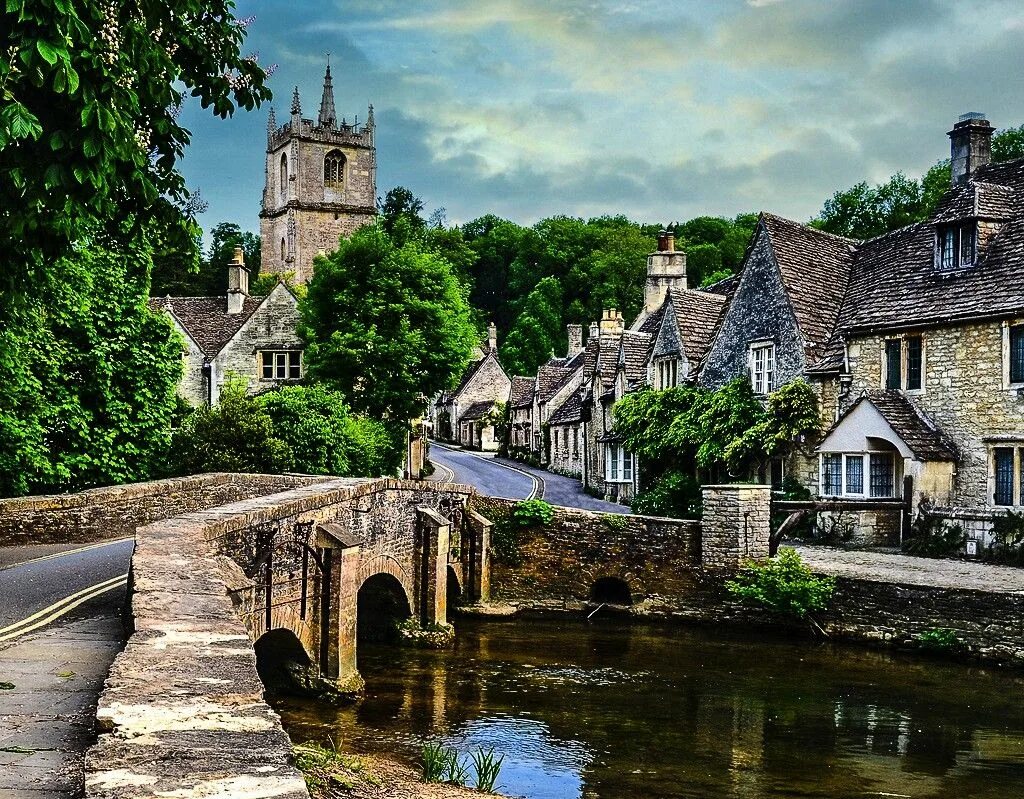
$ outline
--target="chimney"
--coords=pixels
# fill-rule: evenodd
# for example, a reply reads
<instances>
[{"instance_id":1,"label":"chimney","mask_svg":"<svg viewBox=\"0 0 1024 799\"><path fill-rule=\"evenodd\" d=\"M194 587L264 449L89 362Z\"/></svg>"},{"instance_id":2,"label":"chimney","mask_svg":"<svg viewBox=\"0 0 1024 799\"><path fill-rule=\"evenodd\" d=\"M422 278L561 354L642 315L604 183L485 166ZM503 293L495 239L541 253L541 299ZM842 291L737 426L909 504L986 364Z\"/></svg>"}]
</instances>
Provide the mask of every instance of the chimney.
<instances>
[{"instance_id":1,"label":"chimney","mask_svg":"<svg viewBox=\"0 0 1024 799\"><path fill-rule=\"evenodd\" d=\"M982 113L972 112L962 115L948 134L951 140L952 186L964 185L971 179L978 168L987 165L991 160L991 140L994 129Z\"/></svg>"},{"instance_id":2,"label":"chimney","mask_svg":"<svg viewBox=\"0 0 1024 799\"><path fill-rule=\"evenodd\" d=\"M236 315L242 311L249 289L248 282L249 274L244 262L244 256L241 246L235 246L232 260L228 267L227 313Z\"/></svg>"},{"instance_id":3,"label":"chimney","mask_svg":"<svg viewBox=\"0 0 1024 799\"><path fill-rule=\"evenodd\" d=\"M582 325L578 324L569 324L566 326L567 332L567 358L572 358L583 350L583 332Z\"/></svg>"},{"instance_id":4,"label":"chimney","mask_svg":"<svg viewBox=\"0 0 1024 799\"><path fill-rule=\"evenodd\" d=\"M599 336L599 322L591 322L589 327L588 336L588 340L593 339Z\"/></svg>"},{"instance_id":5,"label":"chimney","mask_svg":"<svg viewBox=\"0 0 1024 799\"><path fill-rule=\"evenodd\" d=\"M488 330L488 346L490 351L495 352L497 351L497 332L495 324L492 321L489 325Z\"/></svg>"},{"instance_id":6,"label":"chimney","mask_svg":"<svg viewBox=\"0 0 1024 799\"><path fill-rule=\"evenodd\" d=\"M684 251L676 251L674 230L669 228L661 231L658 237L658 250L648 256L647 271L644 293L644 302L645 312L649 314L658 310L664 302L670 288L686 290L687 286L686 265L686 256Z\"/></svg>"},{"instance_id":7,"label":"chimney","mask_svg":"<svg viewBox=\"0 0 1024 799\"><path fill-rule=\"evenodd\" d=\"M603 311L602 319L600 323L600 335L606 335L617 336L621 335L624 329L624 324L622 314L616 308L611 308Z\"/></svg>"}]
</instances>

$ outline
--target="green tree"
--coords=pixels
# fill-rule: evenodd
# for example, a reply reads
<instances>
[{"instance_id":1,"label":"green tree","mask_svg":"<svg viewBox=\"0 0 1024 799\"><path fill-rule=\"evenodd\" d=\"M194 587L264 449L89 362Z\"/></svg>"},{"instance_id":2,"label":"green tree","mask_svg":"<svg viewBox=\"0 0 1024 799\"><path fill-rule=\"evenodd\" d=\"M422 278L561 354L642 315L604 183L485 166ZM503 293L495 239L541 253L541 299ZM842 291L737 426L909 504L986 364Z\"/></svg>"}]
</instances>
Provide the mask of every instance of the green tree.
<instances>
[{"instance_id":1,"label":"green tree","mask_svg":"<svg viewBox=\"0 0 1024 799\"><path fill-rule=\"evenodd\" d=\"M556 346L556 342L561 343L561 322L562 290L558 281L553 276L542 279L526 298L522 311L500 350L502 363L510 374L533 374L538 366L550 357Z\"/></svg>"},{"instance_id":2,"label":"green tree","mask_svg":"<svg viewBox=\"0 0 1024 799\"><path fill-rule=\"evenodd\" d=\"M127 4L89 0L24 0L0 6L0 224L7 240L0 258L9 289L21 290L53 270L93 223L102 224L108 236L129 242L136 230L115 221L141 217L190 241L196 230L180 212L188 196L182 177L174 168L191 136L177 121L177 109L187 94L225 118L238 107L253 108L270 97L264 70L251 58L241 56L246 26L235 18L231 0L182 0L173 4L148 0Z\"/></svg>"},{"instance_id":3,"label":"green tree","mask_svg":"<svg viewBox=\"0 0 1024 799\"><path fill-rule=\"evenodd\" d=\"M177 471L182 474L192 474L216 471L265 473L280 473L293 468L294 454L290 446L275 435L273 421L258 399L248 394L245 380L229 380L222 388L219 404L212 406L203 406L195 410L175 433L170 451Z\"/></svg>"},{"instance_id":4,"label":"green tree","mask_svg":"<svg viewBox=\"0 0 1024 799\"><path fill-rule=\"evenodd\" d=\"M141 237L134 253L111 251L98 242L83 245L54 265L53 274L37 284L35 293L7 306L8 314L0 328L0 367L5 377L0 383L0 496L55 491L146 479L158 464L166 448L175 401L175 388L181 374L182 343L163 314L151 311L146 304L146 268L150 253Z\"/></svg>"},{"instance_id":5,"label":"green tree","mask_svg":"<svg viewBox=\"0 0 1024 799\"><path fill-rule=\"evenodd\" d=\"M237 224L224 222L214 226L210 232L211 242L205 257L198 262L174 248L154 258L151 292L152 296L217 296L225 294L227 289L227 266L233 259L235 246L242 246L246 266L249 272L250 289L258 283L261 260L261 245L259 236L249 231L242 231Z\"/></svg>"},{"instance_id":6,"label":"green tree","mask_svg":"<svg viewBox=\"0 0 1024 799\"><path fill-rule=\"evenodd\" d=\"M414 240L397 247L380 224L365 226L341 242L338 250L319 260L306 297L301 303L302 333L308 342L307 359L310 377L344 392L354 410L392 425L402 424L422 411L421 396L431 396L451 385L465 367L477 334L471 323L465 290L453 273L450 264Z\"/></svg>"},{"instance_id":7,"label":"green tree","mask_svg":"<svg viewBox=\"0 0 1024 799\"><path fill-rule=\"evenodd\" d=\"M992 160L997 163L1014 160L1024 157L1024 125L1008 128L1000 131L995 134L992 141Z\"/></svg>"},{"instance_id":8,"label":"green tree","mask_svg":"<svg viewBox=\"0 0 1024 799\"><path fill-rule=\"evenodd\" d=\"M427 224L422 214L425 203L404 186L398 186L388 191L383 200L378 200L378 212L380 223L384 231L400 246L423 231Z\"/></svg>"}]
</instances>

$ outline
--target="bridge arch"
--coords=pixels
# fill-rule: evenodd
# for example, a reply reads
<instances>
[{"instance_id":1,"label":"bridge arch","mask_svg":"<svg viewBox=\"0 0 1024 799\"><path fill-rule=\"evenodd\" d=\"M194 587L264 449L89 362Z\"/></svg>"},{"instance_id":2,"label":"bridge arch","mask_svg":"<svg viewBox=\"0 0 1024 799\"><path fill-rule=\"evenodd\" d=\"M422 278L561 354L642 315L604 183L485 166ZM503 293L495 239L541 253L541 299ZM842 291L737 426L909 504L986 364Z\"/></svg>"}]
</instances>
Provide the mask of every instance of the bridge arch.
<instances>
[{"instance_id":1,"label":"bridge arch","mask_svg":"<svg viewBox=\"0 0 1024 799\"><path fill-rule=\"evenodd\" d=\"M393 631L393 625L411 617L413 609L412 599L402 582L394 575L389 572L377 572L362 582L357 592L356 609L356 640L360 642L386 640Z\"/></svg>"},{"instance_id":2,"label":"bridge arch","mask_svg":"<svg viewBox=\"0 0 1024 799\"><path fill-rule=\"evenodd\" d=\"M632 593L628 583L619 576L604 576L595 580L591 586L590 599L591 603L628 606L633 604Z\"/></svg>"},{"instance_id":3,"label":"bridge arch","mask_svg":"<svg viewBox=\"0 0 1024 799\"><path fill-rule=\"evenodd\" d=\"M296 634L291 629L278 627L265 632L254 643L257 671L264 685L271 690L289 690L295 686L298 673L307 670L313 662L313 658Z\"/></svg>"}]
</instances>

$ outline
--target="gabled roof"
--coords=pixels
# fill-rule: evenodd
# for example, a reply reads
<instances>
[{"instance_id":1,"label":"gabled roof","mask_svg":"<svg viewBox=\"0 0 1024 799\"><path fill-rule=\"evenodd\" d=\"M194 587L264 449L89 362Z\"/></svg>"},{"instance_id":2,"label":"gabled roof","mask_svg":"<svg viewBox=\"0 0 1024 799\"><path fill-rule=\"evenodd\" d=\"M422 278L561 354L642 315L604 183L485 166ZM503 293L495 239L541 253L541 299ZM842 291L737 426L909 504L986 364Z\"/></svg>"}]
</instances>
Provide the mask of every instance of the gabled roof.
<instances>
[{"instance_id":1,"label":"gabled roof","mask_svg":"<svg viewBox=\"0 0 1024 799\"><path fill-rule=\"evenodd\" d=\"M955 461L957 457L956 448L927 415L920 409L903 393L893 390L867 391L852 404L833 426L825 436L826 440L860 404L867 402L874 406L896 434L920 461Z\"/></svg>"},{"instance_id":2,"label":"gabled roof","mask_svg":"<svg viewBox=\"0 0 1024 799\"><path fill-rule=\"evenodd\" d=\"M1015 190L1008 186L973 181L954 188L946 193L940 201L932 218L935 223L949 222L969 218L976 218L994 220L1005 220L1014 216L1019 204Z\"/></svg>"},{"instance_id":3,"label":"gabled roof","mask_svg":"<svg viewBox=\"0 0 1024 799\"><path fill-rule=\"evenodd\" d=\"M626 330L623 334L619 344L619 350L617 360L617 368L625 371L627 385L645 379L647 362L654 337L650 334Z\"/></svg>"},{"instance_id":4,"label":"gabled roof","mask_svg":"<svg viewBox=\"0 0 1024 799\"><path fill-rule=\"evenodd\" d=\"M553 413L549 420L549 425L554 425L576 423L581 421L582 411L581 391L572 391L559 408Z\"/></svg>"},{"instance_id":5,"label":"gabled roof","mask_svg":"<svg viewBox=\"0 0 1024 799\"><path fill-rule=\"evenodd\" d=\"M514 376L511 381L510 402L510 408L519 408L528 407L532 405L534 393L535 378L522 376Z\"/></svg>"},{"instance_id":6,"label":"gabled roof","mask_svg":"<svg viewBox=\"0 0 1024 799\"><path fill-rule=\"evenodd\" d=\"M213 297L169 297L151 298L148 303L152 309L170 312L197 344L205 355L212 357L219 353L262 303L267 298L250 296L245 298L241 312L236 314L227 313L227 296Z\"/></svg>"},{"instance_id":7,"label":"gabled roof","mask_svg":"<svg viewBox=\"0 0 1024 799\"><path fill-rule=\"evenodd\" d=\"M492 400L488 401L483 401L472 403L459 417L460 422L476 421L482 419L487 416L496 405L495 401Z\"/></svg>"},{"instance_id":8,"label":"gabled roof","mask_svg":"<svg viewBox=\"0 0 1024 799\"><path fill-rule=\"evenodd\" d=\"M759 222L768 234L780 275L799 327L806 341L808 362L813 363L821 354L824 346L831 337L850 278L856 241L838 236L767 213L762 213Z\"/></svg>"},{"instance_id":9,"label":"gabled roof","mask_svg":"<svg viewBox=\"0 0 1024 799\"><path fill-rule=\"evenodd\" d=\"M487 350L483 358L470 364L456 388L452 391L451 396L456 399L466 388L470 383L474 377L488 360L493 360L497 361L496 351Z\"/></svg>"},{"instance_id":10,"label":"gabled roof","mask_svg":"<svg viewBox=\"0 0 1024 799\"><path fill-rule=\"evenodd\" d=\"M544 403L549 400L572 374L573 370L562 366L545 366L539 368L537 378L537 387L538 401Z\"/></svg>"},{"instance_id":11,"label":"gabled roof","mask_svg":"<svg viewBox=\"0 0 1024 799\"><path fill-rule=\"evenodd\" d=\"M693 365L695 371L708 353L721 320L728 305L728 295L697 290L672 290L669 295L672 305L679 338L685 355Z\"/></svg>"}]
</instances>

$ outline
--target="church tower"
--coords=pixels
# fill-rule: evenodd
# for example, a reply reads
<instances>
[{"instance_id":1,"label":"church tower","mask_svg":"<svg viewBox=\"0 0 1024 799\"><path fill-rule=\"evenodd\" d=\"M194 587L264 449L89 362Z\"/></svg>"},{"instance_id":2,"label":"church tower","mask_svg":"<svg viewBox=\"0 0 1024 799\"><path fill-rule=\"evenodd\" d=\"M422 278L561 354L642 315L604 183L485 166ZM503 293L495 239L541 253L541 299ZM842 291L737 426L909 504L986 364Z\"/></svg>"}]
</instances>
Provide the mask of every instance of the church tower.
<instances>
[{"instance_id":1,"label":"church tower","mask_svg":"<svg viewBox=\"0 0 1024 799\"><path fill-rule=\"evenodd\" d=\"M273 108L269 114L265 182L260 219L262 259L261 272L293 273L296 282L307 283L313 275L313 257L337 248L340 237L349 235L359 227L373 220L376 213L376 160L373 106L369 107L366 122L360 125L357 116L350 125L344 118L339 122L336 115L331 70L328 62L317 121L303 118L298 88L293 93L290 119L279 128Z\"/></svg>"}]
</instances>

